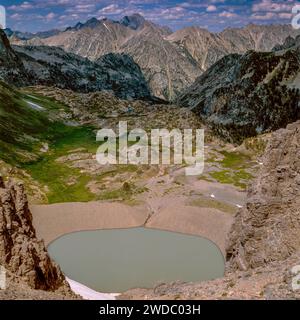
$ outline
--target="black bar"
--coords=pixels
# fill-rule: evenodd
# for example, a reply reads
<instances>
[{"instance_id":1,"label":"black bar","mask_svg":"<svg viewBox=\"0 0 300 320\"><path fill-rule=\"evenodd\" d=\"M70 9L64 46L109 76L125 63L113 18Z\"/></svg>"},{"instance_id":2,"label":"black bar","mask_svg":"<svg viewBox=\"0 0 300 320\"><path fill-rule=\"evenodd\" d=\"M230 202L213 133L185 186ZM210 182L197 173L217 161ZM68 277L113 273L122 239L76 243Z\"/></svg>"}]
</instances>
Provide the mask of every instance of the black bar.
<instances>
[{"instance_id":1,"label":"black bar","mask_svg":"<svg viewBox=\"0 0 300 320\"><path fill-rule=\"evenodd\" d=\"M213 319L218 316L224 319L242 319L246 317L252 317L256 319L266 313L269 320L271 316L286 319L289 314L293 315L298 315L300 308L300 302L295 300L289 301L0 301L0 319L18 319L18 317L25 319L46 319L60 320L63 316L67 319L83 319L87 320L106 319L151 319L155 317L167 318L168 317L177 317L189 319Z\"/></svg>"}]
</instances>

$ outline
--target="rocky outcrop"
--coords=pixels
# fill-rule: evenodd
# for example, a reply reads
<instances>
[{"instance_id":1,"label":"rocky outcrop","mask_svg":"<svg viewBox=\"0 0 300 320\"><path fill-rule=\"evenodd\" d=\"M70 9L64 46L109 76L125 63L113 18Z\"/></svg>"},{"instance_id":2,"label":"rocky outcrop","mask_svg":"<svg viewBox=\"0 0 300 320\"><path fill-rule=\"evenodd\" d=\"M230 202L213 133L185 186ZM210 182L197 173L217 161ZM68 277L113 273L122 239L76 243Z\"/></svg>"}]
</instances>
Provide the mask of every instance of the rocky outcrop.
<instances>
[{"instance_id":1,"label":"rocky outcrop","mask_svg":"<svg viewBox=\"0 0 300 320\"><path fill-rule=\"evenodd\" d=\"M107 86L110 91L114 92L117 97L124 99L151 99L151 94L147 82L138 64L135 63L131 56L124 54L110 53L103 56L96 61L96 65L98 69L104 70L107 77Z\"/></svg>"},{"instance_id":2,"label":"rocky outcrop","mask_svg":"<svg viewBox=\"0 0 300 320\"><path fill-rule=\"evenodd\" d=\"M17 85L23 85L28 79L23 65L21 60L12 48L9 41L6 36L4 32L0 28L0 79L4 79L8 81Z\"/></svg>"},{"instance_id":3,"label":"rocky outcrop","mask_svg":"<svg viewBox=\"0 0 300 320\"><path fill-rule=\"evenodd\" d=\"M228 265L230 270L243 270L252 269L265 266L273 262L284 261L294 254L300 251L300 135L300 121L290 125L285 129L280 130L274 133L266 150L262 168L255 182L250 188L246 205L236 216L235 222L229 235L227 254Z\"/></svg>"},{"instance_id":4,"label":"rocky outcrop","mask_svg":"<svg viewBox=\"0 0 300 320\"><path fill-rule=\"evenodd\" d=\"M210 68L196 80L194 84L179 96L177 103L193 110L211 127L214 132L229 141L241 144L245 138L279 129L300 118L300 94L299 90L300 86L299 78L300 72L300 55L298 50L288 50L279 53L275 52L265 53L250 51L243 55L234 54L224 57Z\"/></svg>"},{"instance_id":5,"label":"rocky outcrop","mask_svg":"<svg viewBox=\"0 0 300 320\"><path fill-rule=\"evenodd\" d=\"M285 51L291 49L299 50L300 46L300 35L298 35L298 36L294 38L290 36L286 38L286 39L283 44L278 44L274 47L272 51Z\"/></svg>"},{"instance_id":6,"label":"rocky outcrop","mask_svg":"<svg viewBox=\"0 0 300 320\"><path fill-rule=\"evenodd\" d=\"M127 99L150 99L151 95L146 81L138 65L134 62L132 58L124 54L107 54L94 62L71 53L67 53L63 50L59 48L42 46L13 46L14 50L16 51L23 62L26 71L30 79L30 84L35 85L43 85L54 86L64 89L69 89L79 92L92 92L105 90L113 92L117 97Z\"/></svg>"},{"instance_id":7,"label":"rocky outcrop","mask_svg":"<svg viewBox=\"0 0 300 320\"><path fill-rule=\"evenodd\" d=\"M40 85L56 86L63 89L69 89L80 92L92 92L105 90L113 92L117 97L128 99L151 99L151 95L146 81L139 67L130 56L123 54L109 54L100 58L95 63L89 60L71 53L67 53L60 48L41 46L11 46L4 32L0 30L0 77L8 83L19 86Z\"/></svg>"},{"instance_id":8,"label":"rocky outcrop","mask_svg":"<svg viewBox=\"0 0 300 320\"><path fill-rule=\"evenodd\" d=\"M15 283L19 281L26 284L33 289L37 289L49 291L57 291L62 293L71 295L71 291L60 268L51 260L47 252L43 241L39 241L36 237L35 231L32 222L32 216L28 204L23 185L19 183L4 183L2 178L0 178L0 265L4 266L12 276Z\"/></svg>"}]
</instances>

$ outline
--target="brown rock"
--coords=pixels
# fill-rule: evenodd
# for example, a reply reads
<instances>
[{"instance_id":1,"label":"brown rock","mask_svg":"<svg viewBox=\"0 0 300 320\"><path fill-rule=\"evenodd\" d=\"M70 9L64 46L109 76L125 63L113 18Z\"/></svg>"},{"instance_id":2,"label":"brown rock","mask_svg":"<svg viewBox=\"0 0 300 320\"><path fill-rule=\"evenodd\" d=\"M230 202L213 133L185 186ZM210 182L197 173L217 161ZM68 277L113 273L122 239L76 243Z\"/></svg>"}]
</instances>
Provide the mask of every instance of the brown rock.
<instances>
[{"instance_id":1,"label":"brown rock","mask_svg":"<svg viewBox=\"0 0 300 320\"><path fill-rule=\"evenodd\" d=\"M300 121L290 125L285 129L279 130L274 133L267 148L263 162L264 164L258 177L249 191L247 205L237 213L229 238L227 252L228 265L230 270L242 270L264 266L274 261L282 261L288 258L300 250L300 187L299 183L300 169Z\"/></svg>"},{"instance_id":2,"label":"brown rock","mask_svg":"<svg viewBox=\"0 0 300 320\"><path fill-rule=\"evenodd\" d=\"M15 184L10 182L6 186L1 178L0 181L0 265L4 266L13 275L15 281L20 281L28 284L31 288L50 291L57 291L68 295L72 295L70 288L66 281L64 276L60 269L50 258L47 252L43 241L39 241L36 237L36 233L32 224L32 216L28 206L28 202L24 190L24 186L20 183Z\"/></svg>"}]
</instances>

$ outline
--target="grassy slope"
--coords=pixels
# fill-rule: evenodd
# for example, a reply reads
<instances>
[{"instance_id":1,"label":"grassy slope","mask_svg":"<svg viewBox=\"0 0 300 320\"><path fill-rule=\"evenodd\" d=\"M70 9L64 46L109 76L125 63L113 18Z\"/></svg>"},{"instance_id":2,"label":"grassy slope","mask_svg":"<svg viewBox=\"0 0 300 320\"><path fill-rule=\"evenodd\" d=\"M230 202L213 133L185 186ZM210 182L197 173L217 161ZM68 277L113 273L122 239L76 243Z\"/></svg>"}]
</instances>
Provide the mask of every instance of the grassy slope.
<instances>
[{"instance_id":1,"label":"grassy slope","mask_svg":"<svg viewBox=\"0 0 300 320\"><path fill-rule=\"evenodd\" d=\"M95 154L96 150L99 145L96 141L95 128L86 126L68 126L57 116L60 110L64 110L66 107L51 99L31 93L30 94L19 92L0 82L0 159L4 160L7 164L20 168L26 172L45 189L47 197L46 202L51 203L100 200L103 199L130 198L131 192L126 193L123 189L109 190L98 196L90 192L86 186L92 180L96 179L87 174L80 172L80 169L70 167L68 164L61 163L56 161L59 157L67 155L71 151L82 147L87 152ZM124 171L129 172L137 168L130 166L120 166L113 174L121 173ZM45 108L42 110L36 110L27 105L26 100ZM46 142L49 147L49 152L44 153L40 150ZM27 185L28 193L31 194L30 185L24 181ZM101 181L104 176L100 175L97 180ZM71 180L76 183L67 183ZM21 180L25 180L22 175Z\"/></svg>"},{"instance_id":2,"label":"grassy slope","mask_svg":"<svg viewBox=\"0 0 300 320\"><path fill-rule=\"evenodd\" d=\"M92 128L80 127L65 127L60 136L53 140L50 149L51 151L43 156L39 161L28 163L23 166L26 171L30 173L33 178L42 184L47 186L48 190L48 199L49 203L77 201L89 201L94 200L94 195L87 190L85 186L90 181L90 177L88 175L81 173L79 169L71 168L67 165L55 161L58 157L66 155L70 150L78 148L84 148L91 152L95 151L97 146ZM65 183L71 178L76 179L76 183L71 185Z\"/></svg>"},{"instance_id":3,"label":"grassy slope","mask_svg":"<svg viewBox=\"0 0 300 320\"><path fill-rule=\"evenodd\" d=\"M50 123L46 115L29 107L24 100L21 94L13 90L3 83L0 83L0 131L1 137L0 144L1 158L9 163L17 164L25 162L37 157L38 150L41 148L41 143L40 139L47 140L47 135L46 130Z\"/></svg>"},{"instance_id":4,"label":"grassy slope","mask_svg":"<svg viewBox=\"0 0 300 320\"><path fill-rule=\"evenodd\" d=\"M33 179L48 187L48 198L49 202L65 201L87 201L92 199L92 195L85 189L85 185L89 178L78 171L80 170L72 169L65 165L58 164L55 160L58 157L66 154L68 150L83 147L89 151L93 151L97 148L93 128L87 127L81 127L67 126L55 116L58 110L65 108L48 98L30 96L14 90L0 81L0 158L7 163L25 170L31 175ZM65 179L73 176L79 179L75 186L66 186ZM41 111L31 108L25 101L30 101L37 104L45 109ZM41 152L41 148L46 142L49 146L51 152L45 153Z\"/></svg>"}]
</instances>

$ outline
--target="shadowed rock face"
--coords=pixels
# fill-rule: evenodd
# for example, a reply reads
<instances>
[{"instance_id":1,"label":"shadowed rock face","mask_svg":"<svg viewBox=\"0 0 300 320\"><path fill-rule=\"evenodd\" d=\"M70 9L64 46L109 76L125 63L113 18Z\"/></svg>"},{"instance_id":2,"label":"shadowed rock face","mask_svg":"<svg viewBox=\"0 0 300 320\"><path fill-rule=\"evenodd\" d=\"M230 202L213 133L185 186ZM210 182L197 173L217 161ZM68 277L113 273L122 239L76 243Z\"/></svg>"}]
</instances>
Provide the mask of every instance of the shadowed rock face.
<instances>
[{"instance_id":1,"label":"shadowed rock face","mask_svg":"<svg viewBox=\"0 0 300 320\"><path fill-rule=\"evenodd\" d=\"M66 293L71 293L69 286L65 280L65 278L59 267L51 260L47 252L43 241L39 241L36 237L35 231L32 224L32 216L28 206L27 198L22 184L18 184L8 183L6 186L0 177L0 265L4 266L8 271L14 275L15 279L27 283L31 288L52 291L58 291Z\"/></svg>"},{"instance_id":2,"label":"shadowed rock face","mask_svg":"<svg viewBox=\"0 0 300 320\"><path fill-rule=\"evenodd\" d=\"M69 89L80 92L92 92L105 90L112 91L117 97L125 99L151 99L151 95L146 81L138 65L134 62L132 58L125 54L109 54L98 59L96 63L85 58L66 52L60 48L41 46L15 46L11 47L7 38L3 31L0 30L0 77L5 81L16 86L41 85L55 86L64 89Z\"/></svg>"},{"instance_id":3,"label":"shadowed rock face","mask_svg":"<svg viewBox=\"0 0 300 320\"><path fill-rule=\"evenodd\" d=\"M30 76L32 84L55 86L64 89L69 89L79 92L92 92L104 90L112 91L117 97L127 99L146 99L151 97L149 89L145 79L138 65L134 62L132 58L124 54L107 54L94 62L71 53L67 53L60 48L41 46L32 47L24 46L14 46L15 51L18 53L24 64L26 71Z\"/></svg>"},{"instance_id":4,"label":"shadowed rock face","mask_svg":"<svg viewBox=\"0 0 300 320\"><path fill-rule=\"evenodd\" d=\"M229 141L240 143L246 138L262 133L277 130L300 118L299 93L300 83L298 79L300 72L300 55L298 50L288 50L280 53L260 53L251 51L243 55L230 55L223 58L210 68L196 80L194 84L179 96L177 103L193 110L219 135Z\"/></svg>"},{"instance_id":5,"label":"shadowed rock face","mask_svg":"<svg viewBox=\"0 0 300 320\"><path fill-rule=\"evenodd\" d=\"M134 30L136 30L143 27L145 25L146 21L141 15L137 14L133 14L133 15L124 17L120 20L120 24L125 25L123 26L129 27Z\"/></svg>"},{"instance_id":6,"label":"shadowed rock face","mask_svg":"<svg viewBox=\"0 0 300 320\"><path fill-rule=\"evenodd\" d=\"M9 41L6 36L4 32L0 29L0 78L5 79L9 82L13 83L16 85L23 85L28 79L23 65L21 60L11 47Z\"/></svg>"},{"instance_id":7,"label":"shadowed rock face","mask_svg":"<svg viewBox=\"0 0 300 320\"><path fill-rule=\"evenodd\" d=\"M287 129L282 129L274 133L267 148L263 162L264 164L255 182L249 190L248 199L246 205L237 215L231 231L229 235L227 254L228 265L230 270L244 270L251 269L267 265L273 262L283 261L291 256L300 251L300 138L300 121L288 126Z\"/></svg>"}]
</instances>

